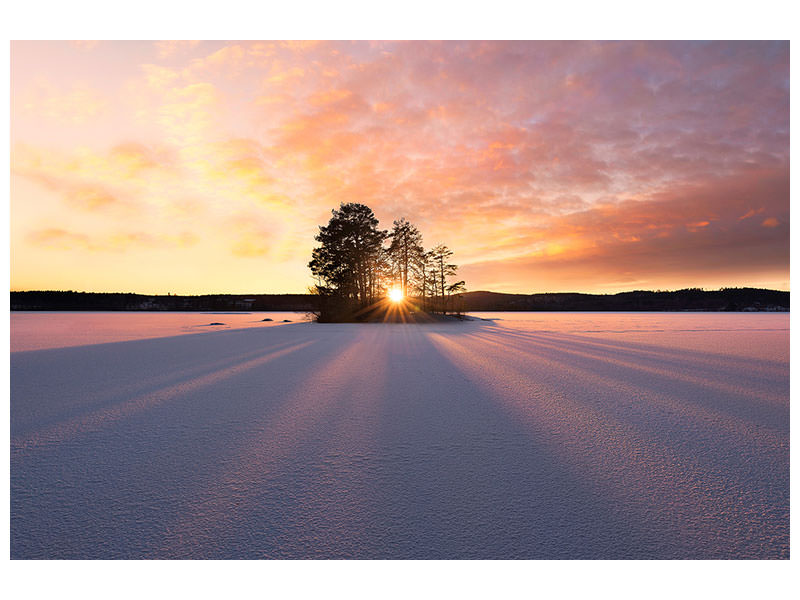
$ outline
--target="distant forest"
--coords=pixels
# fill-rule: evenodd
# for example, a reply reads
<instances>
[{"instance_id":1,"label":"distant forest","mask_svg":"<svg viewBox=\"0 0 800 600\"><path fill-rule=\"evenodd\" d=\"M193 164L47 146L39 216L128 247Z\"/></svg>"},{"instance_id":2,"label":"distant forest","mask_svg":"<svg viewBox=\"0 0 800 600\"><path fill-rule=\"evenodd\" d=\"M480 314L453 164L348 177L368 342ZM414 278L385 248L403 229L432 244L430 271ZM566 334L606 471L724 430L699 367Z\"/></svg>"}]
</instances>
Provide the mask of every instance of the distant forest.
<instances>
[{"instance_id":1,"label":"distant forest","mask_svg":"<svg viewBox=\"0 0 800 600\"><path fill-rule=\"evenodd\" d=\"M751 288L727 288L711 292L695 288L675 291L636 291L607 295L571 293L509 294L482 291L466 292L461 295L464 311L746 311L789 311L790 292ZM96 293L65 291L26 291L10 293L10 310L86 311L313 311L318 309L319 296L308 294L201 295L197 296L145 295L126 293Z\"/></svg>"}]
</instances>

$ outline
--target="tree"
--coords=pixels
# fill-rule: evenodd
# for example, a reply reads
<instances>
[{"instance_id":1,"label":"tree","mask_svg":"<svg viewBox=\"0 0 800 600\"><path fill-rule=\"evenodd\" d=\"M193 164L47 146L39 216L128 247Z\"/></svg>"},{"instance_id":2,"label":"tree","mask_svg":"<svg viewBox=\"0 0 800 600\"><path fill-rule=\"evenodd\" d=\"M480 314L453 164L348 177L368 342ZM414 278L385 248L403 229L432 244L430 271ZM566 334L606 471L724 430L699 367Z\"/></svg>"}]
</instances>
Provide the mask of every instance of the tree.
<instances>
[{"instance_id":1,"label":"tree","mask_svg":"<svg viewBox=\"0 0 800 600\"><path fill-rule=\"evenodd\" d=\"M418 229L404 218L393 221L393 227L389 235L391 242L387 251L389 259L399 282L403 295L407 296L415 277L415 267L424 253L422 245L422 236Z\"/></svg>"},{"instance_id":2,"label":"tree","mask_svg":"<svg viewBox=\"0 0 800 600\"><path fill-rule=\"evenodd\" d=\"M450 285L446 288L448 296L447 305L449 309L460 315L464 310L464 305L462 293L466 291L465 281L461 280ZM451 300L453 296L456 296L455 303Z\"/></svg>"},{"instance_id":3,"label":"tree","mask_svg":"<svg viewBox=\"0 0 800 600\"><path fill-rule=\"evenodd\" d=\"M436 287L434 266L432 262L430 252L422 252L414 265L417 283L417 290L421 296L421 307L423 311L428 311L431 305L429 298L435 295L435 291Z\"/></svg>"},{"instance_id":4,"label":"tree","mask_svg":"<svg viewBox=\"0 0 800 600\"><path fill-rule=\"evenodd\" d=\"M320 321L352 321L385 319L389 315L405 317L415 310L447 312L450 296L464 290L464 281L448 284L448 278L455 276L457 266L449 262L453 252L441 244L428 253L424 251L420 231L404 218L394 221L391 233L379 229L377 219L369 207L356 203L342 203L338 210L333 210L329 224L320 227L315 239L320 245L313 250L309 267L317 281L313 291L319 296L317 300ZM411 292L421 295L421 307L415 301L391 300L386 297L387 286L400 284L404 298ZM388 247L383 247L387 237L391 240Z\"/></svg>"},{"instance_id":5,"label":"tree","mask_svg":"<svg viewBox=\"0 0 800 600\"><path fill-rule=\"evenodd\" d=\"M327 226L319 226L319 232L314 239L322 244L313 250L312 259L309 264L312 273L318 280L317 288L321 295L337 298L347 304L355 304L354 308L363 308L371 305L382 291L382 279L380 275L381 260L383 251L382 245L387 236L386 232L378 229L378 221L369 207L356 203L341 203L339 210L332 210L332 216Z\"/></svg>"},{"instance_id":6,"label":"tree","mask_svg":"<svg viewBox=\"0 0 800 600\"><path fill-rule=\"evenodd\" d=\"M455 275L458 269L457 265L448 263L453 254L445 245L439 244L428 253L428 261L430 265L431 273L431 281L434 291L432 295L438 299L437 303L439 311L446 312L446 298L448 294L447 278ZM460 283L460 289L463 290L463 282L459 282L459 284L454 284L454 289L451 289L450 294L457 290Z\"/></svg>"}]
</instances>

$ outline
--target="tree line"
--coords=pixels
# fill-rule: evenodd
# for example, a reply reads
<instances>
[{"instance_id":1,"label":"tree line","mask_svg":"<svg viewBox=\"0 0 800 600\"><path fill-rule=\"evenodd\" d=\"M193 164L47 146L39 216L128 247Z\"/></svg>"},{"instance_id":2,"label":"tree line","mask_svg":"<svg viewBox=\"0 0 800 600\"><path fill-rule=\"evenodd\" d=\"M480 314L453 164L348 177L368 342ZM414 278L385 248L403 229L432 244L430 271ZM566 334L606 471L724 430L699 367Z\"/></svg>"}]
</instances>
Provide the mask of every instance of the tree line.
<instances>
[{"instance_id":1,"label":"tree line","mask_svg":"<svg viewBox=\"0 0 800 600\"><path fill-rule=\"evenodd\" d=\"M309 267L316 281L311 291L321 297L319 321L367 320L376 317L387 310L387 296L391 290L395 290L406 311L436 313L459 312L458 295L465 290L465 281L453 281L459 267L451 262L453 252L443 243L425 251L419 229L404 218L394 220L391 230L379 230L379 221L368 206L357 203L342 203L339 209L332 210L332 216L328 224L320 227L315 239L320 245L313 250Z\"/></svg>"},{"instance_id":2,"label":"tree line","mask_svg":"<svg viewBox=\"0 0 800 600\"><path fill-rule=\"evenodd\" d=\"M567 293L511 294L481 291L459 294L459 310L468 311L677 311L684 310L709 311L789 311L791 294L787 291L749 288L724 288L719 290L688 289L673 291L637 291L606 295ZM317 294L236 294L190 296L170 295L145 295L129 293L101 293L66 291L10 291L10 307L12 311L215 311L316 311L321 297Z\"/></svg>"}]
</instances>

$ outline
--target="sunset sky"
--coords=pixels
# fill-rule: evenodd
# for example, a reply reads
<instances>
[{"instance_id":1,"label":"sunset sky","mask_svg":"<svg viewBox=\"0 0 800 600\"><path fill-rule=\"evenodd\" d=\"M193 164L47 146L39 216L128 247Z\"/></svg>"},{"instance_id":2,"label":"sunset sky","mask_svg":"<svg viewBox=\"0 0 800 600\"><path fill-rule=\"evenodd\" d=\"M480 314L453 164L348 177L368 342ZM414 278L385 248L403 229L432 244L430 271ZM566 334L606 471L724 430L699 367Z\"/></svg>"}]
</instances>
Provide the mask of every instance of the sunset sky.
<instances>
[{"instance_id":1,"label":"sunset sky","mask_svg":"<svg viewBox=\"0 0 800 600\"><path fill-rule=\"evenodd\" d=\"M317 229L343 201L370 205L385 228L402 216L418 226L428 247L445 242L452 250L468 289L523 293L743 286L789 289L789 43L775 42L13 42L11 49L11 290L58 289L152 293L299 293L313 283L307 267Z\"/></svg>"}]
</instances>

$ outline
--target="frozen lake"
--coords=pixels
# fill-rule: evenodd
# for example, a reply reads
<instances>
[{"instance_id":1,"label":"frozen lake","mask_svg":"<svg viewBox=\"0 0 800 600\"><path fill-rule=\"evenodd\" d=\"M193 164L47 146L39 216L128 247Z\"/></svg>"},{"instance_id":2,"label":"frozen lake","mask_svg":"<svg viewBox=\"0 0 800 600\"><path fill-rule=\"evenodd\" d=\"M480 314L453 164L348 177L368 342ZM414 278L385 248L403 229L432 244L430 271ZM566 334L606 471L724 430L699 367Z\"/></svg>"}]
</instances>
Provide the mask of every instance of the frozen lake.
<instances>
[{"instance_id":1,"label":"frozen lake","mask_svg":"<svg viewBox=\"0 0 800 600\"><path fill-rule=\"evenodd\" d=\"M11 313L11 558L485 558L500 559L789 558L789 314L757 313L479 313L486 321L427 325L307 323L300 314L126 313Z\"/></svg>"},{"instance_id":2,"label":"frozen lake","mask_svg":"<svg viewBox=\"0 0 800 600\"><path fill-rule=\"evenodd\" d=\"M115 312L18 311L11 313L11 352L75 346L209 332L235 328L262 327L281 325L286 321L294 322L310 320L307 313L285 311L280 312Z\"/></svg>"}]
</instances>

